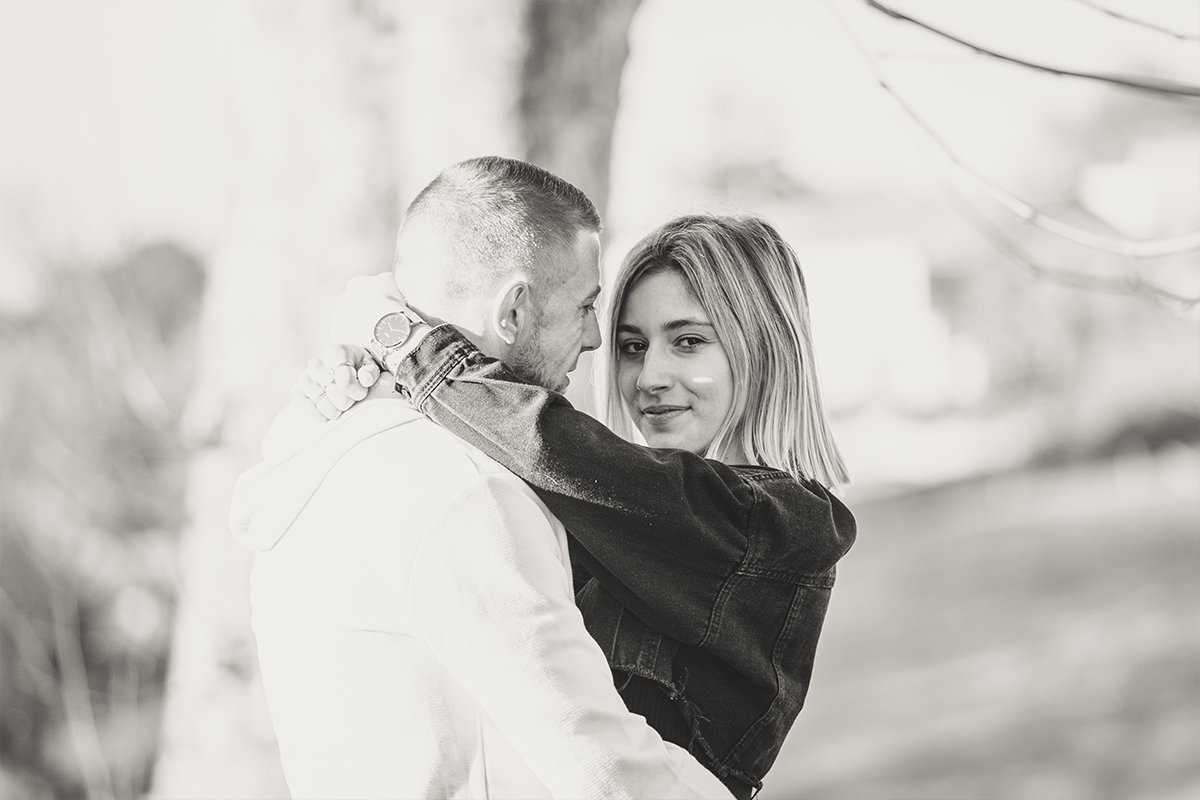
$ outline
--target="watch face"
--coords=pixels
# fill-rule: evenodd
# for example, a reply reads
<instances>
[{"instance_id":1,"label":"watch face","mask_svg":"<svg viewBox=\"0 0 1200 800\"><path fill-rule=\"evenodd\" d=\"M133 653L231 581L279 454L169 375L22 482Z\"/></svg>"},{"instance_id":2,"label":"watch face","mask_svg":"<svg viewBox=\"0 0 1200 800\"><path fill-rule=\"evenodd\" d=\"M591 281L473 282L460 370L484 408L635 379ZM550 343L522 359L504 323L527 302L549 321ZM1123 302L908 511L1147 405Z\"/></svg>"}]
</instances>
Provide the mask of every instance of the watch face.
<instances>
[{"instance_id":1,"label":"watch face","mask_svg":"<svg viewBox=\"0 0 1200 800\"><path fill-rule=\"evenodd\" d=\"M409 319L402 312L392 312L381 318L376 324L374 331L374 338L382 347L394 347L403 343L408 337L411 325Z\"/></svg>"}]
</instances>

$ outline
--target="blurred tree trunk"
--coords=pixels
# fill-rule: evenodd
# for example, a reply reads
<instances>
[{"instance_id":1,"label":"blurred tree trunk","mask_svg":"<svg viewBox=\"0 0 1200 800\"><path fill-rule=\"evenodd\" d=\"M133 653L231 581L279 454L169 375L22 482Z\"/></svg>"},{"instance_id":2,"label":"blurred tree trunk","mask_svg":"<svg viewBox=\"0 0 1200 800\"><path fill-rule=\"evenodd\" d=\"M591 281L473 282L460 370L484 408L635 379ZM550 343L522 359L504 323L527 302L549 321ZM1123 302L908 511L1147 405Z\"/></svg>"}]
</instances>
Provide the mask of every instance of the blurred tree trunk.
<instances>
[{"instance_id":1,"label":"blurred tree trunk","mask_svg":"<svg viewBox=\"0 0 1200 800\"><path fill-rule=\"evenodd\" d=\"M250 623L249 570L253 556L231 537L227 519L235 477L259 459L259 443L305 360L323 344L333 299L349 277L387 268L396 216L392 99L397 30L386 10L371 3L257 3L236 4L241 16L226 46L244 48L234 59L242 65L235 82L222 88L233 126L241 136L234 166L232 222L211 253L209 290L202 313L200 375L184 424L196 445L188 476L187 519L180 546L180 585L163 724L152 795L161 798L276 798L288 796L262 688Z\"/></svg>"},{"instance_id":2,"label":"blurred tree trunk","mask_svg":"<svg viewBox=\"0 0 1200 800\"><path fill-rule=\"evenodd\" d=\"M571 181L590 197L602 215L606 214L609 189L612 141L619 101L620 81L629 52L628 32L640 0L533 0L526 6L524 23L526 49L520 77L519 118L527 159ZM594 364L593 353L583 353L566 395L573 405L595 415L598 407L590 378Z\"/></svg>"},{"instance_id":3,"label":"blurred tree trunk","mask_svg":"<svg viewBox=\"0 0 1200 800\"><path fill-rule=\"evenodd\" d=\"M519 112L527 159L563 177L584 191L604 215L608 198L612 138L618 108L620 80L629 53L628 30L640 0L607 0L600 2L534 0L528 4L525 15L527 49L521 72Z\"/></svg>"},{"instance_id":4,"label":"blurred tree trunk","mask_svg":"<svg viewBox=\"0 0 1200 800\"><path fill-rule=\"evenodd\" d=\"M577 183L604 210L618 87L636 0L595 0L482 3L387 3L358 0L335 4L262 4L249 25L249 41L262 52L256 73L242 80L238 101L261 150L246 158L252 176L237 215L239 231L213 259L205 313L200 385L193 400L191 429L206 442L193 459L189 493L191 524L182 541L182 577L161 749L153 793L155 797L276 798L286 794L262 694L249 620L248 575L252 555L233 542L226 524L231 487L238 474L258 460L258 442L307 357L321 345L333 299L349 276L387 270L399 203L406 202L445 165L470 156L495 153L523 156ZM278 151L274 135L288 144Z\"/></svg>"}]
</instances>

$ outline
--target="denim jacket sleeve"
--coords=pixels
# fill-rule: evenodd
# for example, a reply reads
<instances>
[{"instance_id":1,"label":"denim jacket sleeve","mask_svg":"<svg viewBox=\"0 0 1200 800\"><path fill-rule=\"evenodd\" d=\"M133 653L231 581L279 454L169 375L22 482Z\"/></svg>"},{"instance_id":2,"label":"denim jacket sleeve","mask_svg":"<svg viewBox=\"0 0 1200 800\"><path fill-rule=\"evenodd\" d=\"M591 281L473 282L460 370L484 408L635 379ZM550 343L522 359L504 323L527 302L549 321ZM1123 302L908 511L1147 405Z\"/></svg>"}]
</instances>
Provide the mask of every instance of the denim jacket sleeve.
<instances>
[{"instance_id":1,"label":"denim jacket sleeve","mask_svg":"<svg viewBox=\"0 0 1200 800\"><path fill-rule=\"evenodd\" d=\"M820 573L828 570L849 545L838 540L832 504L845 509L820 487L789 480L796 492L764 493L761 481L747 480L735 468L680 450L657 450L627 442L556 393L518 379L503 363L485 356L451 326L438 326L400 365L396 386L430 419L487 454L530 484L575 540L574 552L588 571L628 609L657 630L686 644L702 644L725 583L741 568L750 549L751 527L763 524L798 533L828 520L834 536L805 536L783 556L787 572Z\"/></svg>"}]
</instances>

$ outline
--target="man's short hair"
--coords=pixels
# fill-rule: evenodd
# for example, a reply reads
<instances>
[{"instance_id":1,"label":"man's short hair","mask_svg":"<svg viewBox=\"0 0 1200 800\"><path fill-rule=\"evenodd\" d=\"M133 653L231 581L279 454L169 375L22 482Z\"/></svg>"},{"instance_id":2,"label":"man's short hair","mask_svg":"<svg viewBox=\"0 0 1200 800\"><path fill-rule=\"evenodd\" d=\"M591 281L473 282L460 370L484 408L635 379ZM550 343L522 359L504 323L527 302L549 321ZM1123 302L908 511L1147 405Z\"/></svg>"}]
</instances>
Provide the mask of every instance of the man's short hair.
<instances>
[{"instance_id":1,"label":"man's short hair","mask_svg":"<svg viewBox=\"0 0 1200 800\"><path fill-rule=\"evenodd\" d=\"M398 236L395 269L401 286L432 277L427 270L438 269L439 290L449 299L460 299L490 291L512 275L524 273L531 282L550 289L556 282L554 256L564 247L573 247L580 232L600 232L601 222L595 207L582 191L554 174L531 163L489 155L460 162L444 170L416 196L408 208ZM419 259L419 265L405 262Z\"/></svg>"}]
</instances>

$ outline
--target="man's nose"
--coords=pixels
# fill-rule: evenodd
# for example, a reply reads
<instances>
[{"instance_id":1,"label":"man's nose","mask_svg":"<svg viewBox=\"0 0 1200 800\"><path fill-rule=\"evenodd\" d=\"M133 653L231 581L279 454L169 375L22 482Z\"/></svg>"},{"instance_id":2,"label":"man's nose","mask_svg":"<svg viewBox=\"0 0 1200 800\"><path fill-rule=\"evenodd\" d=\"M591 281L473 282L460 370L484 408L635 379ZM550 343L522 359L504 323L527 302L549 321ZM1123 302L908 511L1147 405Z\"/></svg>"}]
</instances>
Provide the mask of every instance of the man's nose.
<instances>
[{"instance_id":1,"label":"man's nose","mask_svg":"<svg viewBox=\"0 0 1200 800\"><path fill-rule=\"evenodd\" d=\"M590 312L585 322L585 326L583 338L582 351L585 352L597 350L602 345L602 338L597 316L595 312Z\"/></svg>"},{"instance_id":2,"label":"man's nose","mask_svg":"<svg viewBox=\"0 0 1200 800\"><path fill-rule=\"evenodd\" d=\"M670 356L661 349L652 345L648 348L643 357L641 370L636 383L638 390L651 394L659 393L670 387L672 379Z\"/></svg>"}]
</instances>

